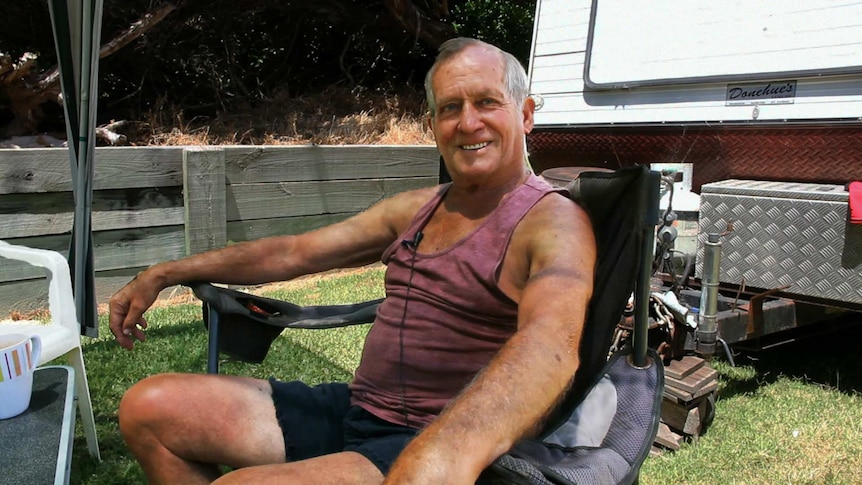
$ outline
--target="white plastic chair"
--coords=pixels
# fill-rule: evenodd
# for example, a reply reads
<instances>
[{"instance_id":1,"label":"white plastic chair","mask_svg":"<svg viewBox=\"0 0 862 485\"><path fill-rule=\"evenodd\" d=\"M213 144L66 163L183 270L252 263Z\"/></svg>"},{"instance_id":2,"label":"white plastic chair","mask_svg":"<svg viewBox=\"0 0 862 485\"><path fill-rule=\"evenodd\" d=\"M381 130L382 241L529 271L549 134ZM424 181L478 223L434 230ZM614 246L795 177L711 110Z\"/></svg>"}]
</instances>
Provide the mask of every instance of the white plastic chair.
<instances>
[{"instance_id":1,"label":"white plastic chair","mask_svg":"<svg viewBox=\"0 0 862 485\"><path fill-rule=\"evenodd\" d=\"M100 460L100 456L93 412L81 346L80 328L76 315L68 263L64 256L54 251L25 247L0 241L0 256L10 259L23 261L35 266L45 268L49 274L49 307L52 320L48 323L36 321L17 321L0 323L0 333L14 333L37 334L41 337L43 345L41 357L37 365L42 365L58 357L65 356L68 364L75 369L75 383L78 405L90 455Z\"/></svg>"}]
</instances>

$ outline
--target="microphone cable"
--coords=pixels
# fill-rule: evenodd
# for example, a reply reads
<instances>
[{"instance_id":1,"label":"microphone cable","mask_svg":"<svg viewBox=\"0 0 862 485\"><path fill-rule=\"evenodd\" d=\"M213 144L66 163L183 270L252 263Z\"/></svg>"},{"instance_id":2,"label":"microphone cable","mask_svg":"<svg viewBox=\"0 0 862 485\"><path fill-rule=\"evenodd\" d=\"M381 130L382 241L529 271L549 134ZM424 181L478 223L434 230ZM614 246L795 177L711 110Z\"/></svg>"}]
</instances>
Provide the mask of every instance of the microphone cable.
<instances>
[{"instance_id":1,"label":"microphone cable","mask_svg":"<svg viewBox=\"0 0 862 485\"><path fill-rule=\"evenodd\" d=\"M404 343L403 345L406 320L407 307L412 286L412 281L414 274L416 257L419 244L424 236L421 230L415 233L413 240L404 239L400 243L408 250L412 249L412 253L407 288L405 294L405 299L401 322L399 328L399 371L400 401L402 413L404 417L405 426L410 427L410 420L406 405L406 387L404 375Z\"/></svg>"}]
</instances>

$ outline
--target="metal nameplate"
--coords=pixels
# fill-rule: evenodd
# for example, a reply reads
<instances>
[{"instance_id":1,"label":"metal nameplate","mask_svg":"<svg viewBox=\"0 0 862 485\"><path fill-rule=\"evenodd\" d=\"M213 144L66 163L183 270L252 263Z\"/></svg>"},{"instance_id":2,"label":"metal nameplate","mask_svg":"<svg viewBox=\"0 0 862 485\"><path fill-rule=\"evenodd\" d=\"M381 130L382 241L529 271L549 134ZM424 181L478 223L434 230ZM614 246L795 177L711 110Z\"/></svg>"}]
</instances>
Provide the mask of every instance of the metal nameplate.
<instances>
[{"instance_id":1,"label":"metal nameplate","mask_svg":"<svg viewBox=\"0 0 862 485\"><path fill-rule=\"evenodd\" d=\"M793 104L795 99L797 88L797 81L793 80L788 80L784 81L775 81L739 84L731 84L727 86L726 95L726 106L762 105L771 104Z\"/></svg>"}]
</instances>

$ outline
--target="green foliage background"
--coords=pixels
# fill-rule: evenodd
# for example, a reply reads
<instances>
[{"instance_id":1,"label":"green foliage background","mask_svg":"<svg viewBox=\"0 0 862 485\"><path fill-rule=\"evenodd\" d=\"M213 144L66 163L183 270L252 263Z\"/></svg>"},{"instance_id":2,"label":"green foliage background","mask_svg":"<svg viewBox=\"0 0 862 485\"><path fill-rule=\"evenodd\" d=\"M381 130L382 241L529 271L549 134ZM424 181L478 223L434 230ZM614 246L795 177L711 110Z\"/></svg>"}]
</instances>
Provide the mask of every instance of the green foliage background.
<instances>
[{"instance_id":1,"label":"green foliage background","mask_svg":"<svg viewBox=\"0 0 862 485\"><path fill-rule=\"evenodd\" d=\"M172 0L175 9L150 32L100 62L100 124L113 119L141 119L144 114L168 108L182 110L187 118L228 112L239 103L263 103L277 94L295 97L318 92L333 86L384 93L409 89L421 92L421 82L436 53L435 46L402 26L387 9L383 0L324 0L312 1L241 0L233 1ZM497 44L519 57L527 65L536 0L450 0L447 14L440 17L425 0L410 3L429 17L422 24L427 31L430 21L449 25L453 35L476 37ZM21 0L17 2L0 2L0 51L17 59L25 52L37 53L42 70L56 64L47 3L42 0ZM130 25L167 2L163 0L105 0L102 30L103 44L128 29ZM0 100L0 126L4 121L3 106ZM60 110L55 113L62 127Z\"/></svg>"},{"instance_id":2,"label":"green foliage background","mask_svg":"<svg viewBox=\"0 0 862 485\"><path fill-rule=\"evenodd\" d=\"M528 63L532 37L535 8L535 1L525 2L512 2L489 0L472 0L456 6L454 10L455 21L454 26L459 35L477 38L493 44L515 55L526 67Z\"/></svg>"}]
</instances>

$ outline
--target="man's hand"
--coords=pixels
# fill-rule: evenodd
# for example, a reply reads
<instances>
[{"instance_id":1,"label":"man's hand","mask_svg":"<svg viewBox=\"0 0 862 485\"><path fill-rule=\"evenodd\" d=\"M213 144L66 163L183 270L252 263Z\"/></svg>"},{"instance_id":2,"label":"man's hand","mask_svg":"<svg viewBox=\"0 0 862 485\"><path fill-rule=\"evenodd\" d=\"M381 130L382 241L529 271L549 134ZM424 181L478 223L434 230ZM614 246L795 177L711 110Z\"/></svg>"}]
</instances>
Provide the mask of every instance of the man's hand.
<instances>
[{"instance_id":1,"label":"man's hand","mask_svg":"<svg viewBox=\"0 0 862 485\"><path fill-rule=\"evenodd\" d=\"M456 450L441 440L425 440L414 444L412 441L395 462L384 480L383 485L473 485L482 471L481 466L477 469L469 466L465 466L462 453L460 457Z\"/></svg>"},{"instance_id":2,"label":"man's hand","mask_svg":"<svg viewBox=\"0 0 862 485\"><path fill-rule=\"evenodd\" d=\"M147 328L147 322L143 316L144 312L152 305L161 289L154 284L142 273L111 297L109 304L109 326L119 345L128 350L133 350L135 340L144 342L146 338L143 330Z\"/></svg>"}]
</instances>

